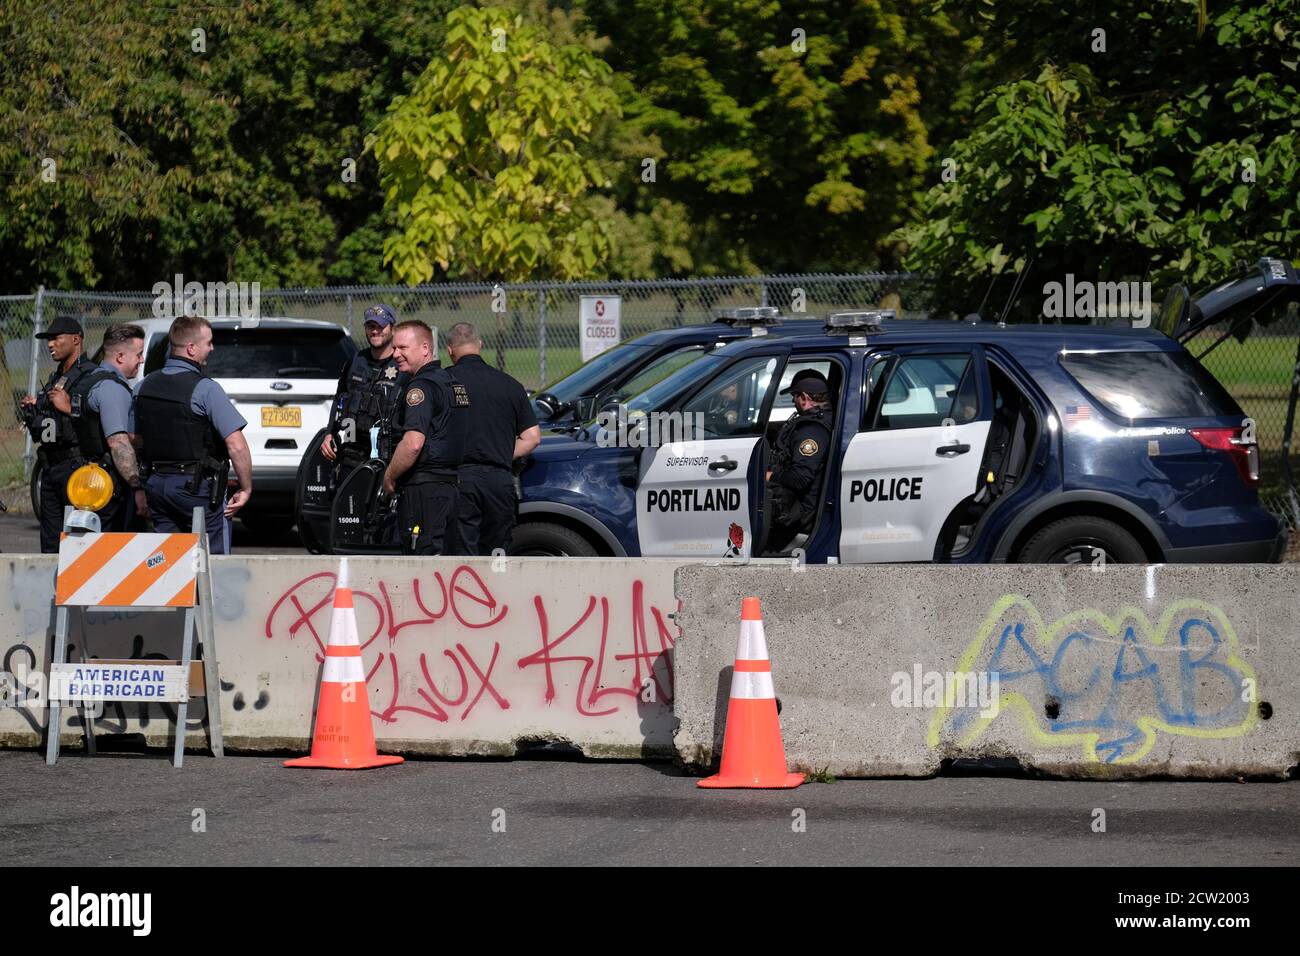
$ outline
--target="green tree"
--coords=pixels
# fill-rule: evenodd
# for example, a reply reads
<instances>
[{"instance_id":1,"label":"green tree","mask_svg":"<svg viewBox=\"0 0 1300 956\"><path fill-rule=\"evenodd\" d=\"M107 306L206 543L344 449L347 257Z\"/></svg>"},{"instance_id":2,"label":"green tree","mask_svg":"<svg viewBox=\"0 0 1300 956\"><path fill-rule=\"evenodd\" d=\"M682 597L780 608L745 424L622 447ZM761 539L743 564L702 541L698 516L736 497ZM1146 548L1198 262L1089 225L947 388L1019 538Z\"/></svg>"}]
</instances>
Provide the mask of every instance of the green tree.
<instances>
[{"instance_id":1,"label":"green tree","mask_svg":"<svg viewBox=\"0 0 1300 956\"><path fill-rule=\"evenodd\" d=\"M609 254L608 222L593 214L593 200L610 179L590 149L594 130L619 110L609 67L581 43L556 41L552 21L539 22L511 9L462 7L448 14L444 51L432 60L409 93L396 99L368 142L379 162L387 206L393 211L398 231L384 242L385 260L400 279L413 284L428 281L438 274L515 281L537 277L575 278L591 275Z\"/></svg>"},{"instance_id":2,"label":"green tree","mask_svg":"<svg viewBox=\"0 0 1300 956\"><path fill-rule=\"evenodd\" d=\"M930 173L933 185L898 238L908 245L907 265L943 278L950 304L963 311L984 286L971 281L1017 268L1034 256L1034 285L1068 272L1099 281L1149 275L1156 283L1184 274L1193 285L1222 275L1238 262L1267 254L1293 256L1300 241L1300 128L1300 0L1245 0L1211 5L1205 35L1198 40L1196 0L1115 3L1102 15L1069 11L1041 0L1011 0L987 7L979 28L1006 51L995 66L1003 75L983 100L973 130L940 150L955 175L946 182L938 165ZM1024 297L1021 315L1036 316L1042 299Z\"/></svg>"},{"instance_id":3,"label":"green tree","mask_svg":"<svg viewBox=\"0 0 1300 956\"><path fill-rule=\"evenodd\" d=\"M806 4L777 0L584 0L582 7L595 30L611 40L606 57L617 70L626 115L607 151L619 159L615 198L627 221L618 225L614 269L624 274L708 274L872 267L894 265L889 236L924 190L932 157L931 130L959 124L968 98L962 71L979 52L979 38L963 38L945 11L934 12L930 0L825 0ZM645 176L645 160L654 160L653 180Z\"/></svg>"},{"instance_id":4,"label":"green tree","mask_svg":"<svg viewBox=\"0 0 1300 956\"><path fill-rule=\"evenodd\" d=\"M353 3L348 0L270 0L195 8L112 0L13 0L0 19L0 244L11 290L27 291L36 285L144 288L178 270L196 278L261 280L267 286L390 280L382 265L381 242L391 225L383 208L376 164L364 151L364 140L396 93L408 87L439 47L445 13L457 0L414 0L398 5ZM52 184L39 178L43 157L55 159L58 178ZM356 159L356 182L343 181L343 161Z\"/></svg>"}]
</instances>

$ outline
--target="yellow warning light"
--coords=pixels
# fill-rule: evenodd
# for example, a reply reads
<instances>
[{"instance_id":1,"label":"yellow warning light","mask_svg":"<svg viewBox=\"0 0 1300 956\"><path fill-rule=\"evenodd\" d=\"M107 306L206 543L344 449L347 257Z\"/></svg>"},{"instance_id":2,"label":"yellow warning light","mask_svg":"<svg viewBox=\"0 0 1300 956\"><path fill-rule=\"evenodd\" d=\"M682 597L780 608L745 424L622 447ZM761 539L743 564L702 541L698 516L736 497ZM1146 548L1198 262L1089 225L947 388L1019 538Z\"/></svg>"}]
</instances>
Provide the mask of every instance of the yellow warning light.
<instances>
[{"instance_id":1,"label":"yellow warning light","mask_svg":"<svg viewBox=\"0 0 1300 956\"><path fill-rule=\"evenodd\" d=\"M98 464L90 463L82 466L75 470L68 480L66 490L69 503L78 510L96 511L108 505L113 493L113 481L105 469Z\"/></svg>"}]
</instances>

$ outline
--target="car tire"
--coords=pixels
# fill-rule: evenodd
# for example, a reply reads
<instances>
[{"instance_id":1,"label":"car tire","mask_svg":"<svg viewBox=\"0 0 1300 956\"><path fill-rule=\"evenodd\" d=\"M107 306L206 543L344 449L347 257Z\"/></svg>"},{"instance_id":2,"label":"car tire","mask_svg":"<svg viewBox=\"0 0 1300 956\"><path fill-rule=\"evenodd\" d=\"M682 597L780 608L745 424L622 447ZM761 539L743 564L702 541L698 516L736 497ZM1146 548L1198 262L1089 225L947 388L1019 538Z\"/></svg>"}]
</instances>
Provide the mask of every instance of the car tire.
<instances>
[{"instance_id":1,"label":"car tire","mask_svg":"<svg viewBox=\"0 0 1300 956\"><path fill-rule=\"evenodd\" d=\"M593 557L598 556L597 550L581 534L561 525L547 522L531 522L515 527L508 553L514 556Z\"/></svg>"},{"instance_id":2,"label":"car tire","mask_svg":"<svg viewBox=\"0 0 1300 956\"><path fill-rule=\"evenodd\" d=\"M1077 516L1059 520L1048 524L1033 535L1022 547L1017 558L1018 563L1079 564L1092 564L1101 552L1106 563L1145 563L1148 559L1145 550L1131 533L1115 522L1103 518L1084 516Z\"/></svg>"}]
</instances>

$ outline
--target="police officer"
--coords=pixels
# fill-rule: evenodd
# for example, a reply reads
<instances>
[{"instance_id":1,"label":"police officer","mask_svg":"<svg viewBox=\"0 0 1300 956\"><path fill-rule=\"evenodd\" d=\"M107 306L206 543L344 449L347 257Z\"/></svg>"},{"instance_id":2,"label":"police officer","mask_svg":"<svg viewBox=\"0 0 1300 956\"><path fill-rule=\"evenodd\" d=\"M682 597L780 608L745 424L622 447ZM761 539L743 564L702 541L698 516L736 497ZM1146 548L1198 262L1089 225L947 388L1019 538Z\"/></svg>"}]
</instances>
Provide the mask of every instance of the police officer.
<instances>
[{"instance_id":1,"label":"police officer","mask_svg":"<svg viewBox=\"0 0 1300 956\"><path fill-rule=\"evenodd\" d=\"M784 423L776 439L771 468L767 475L773 507L773 520L766 546L767 551L782 552L799 533L811 533L816 517L816 508L833 428L833 416L827 379L819 371L808 369L796 373L789 387L781 391L792 395L798 412Z\"/></svg>"},{"instance_id":2,"label":"police officer","mask_svg":"<svg viewBox=\"0 0 1300 956\"><path fill-rule=\"evenodd\" d=\"M156 532L191 531L193 507L204 506L211 554L229 554L230 520L248 501L252 490L251 452L242 431L247 423L219 384L204 375L203 367L213 350L211 325L203 317L179 316L169 328L170 355L162 368L144 377L136 394L135 419L149 473L145 486L148 506ZM239 489L226 501L226 481L232 461Z\"/></svg>"},{"instance_id":3,"label":"police officer","mask_svg":"<svg viewBox=\"0 0 1300 956\"><path fill-rule=\"evenodd\" d=\"M104 334L102 363L64 390L56 388L49 393L52 405L71 416L79 450L79 461L100 464L109 474L113 483L113 495L108 504L98 512L101 529L106 532L126 530L131 514L130 497L137 515L147 518L148 512L139 465L131 440L134 432L133 399L130 383L143 361L145 332L138 325L113 325Z\"/></svg>"},{"instance_id":4,"label":"police officer","mask_svg":"<svg viewBox=\"0 0 1300 956\"><path fill-rule=\"evenodd\" d=\"M496 549L507 549L516 518L517 502L512 463L527 456L539 444L541 431L525 388L511 376L487 364L481 357L482 339L474 324L458 323L448 331L447 351L454 365L450 375L467 391L469 431L459 477L458 533L457 554L490 555Z\"/></svg>"},{"instance_id":5,"label":"police officer","mask_svg":"<svg viewBox=\"0 0 1300 956\"><path fill-rule=\"evenodd\" d=\"M70 414L51 405L51 392L71 389L80 378L95 370L95 364L83 354L84 331L75 317L60 314L35 338L47 340L47 349L56 366L38 396L26 395L19 401L23 419L34 442L39 442L38 454L42 469L40 489L40 543L42 553L57 553L59 537L63 527L63 511L67 504L66 483L72 473L81 463L75 429Z\"/></svg>"},{"instance_id":6,"label":"police officer","mask_svg":"<svg viewBox=\"0 0 1300 956\"><path fill-rule=\"evenodd\" d=\"M381 303L365 310L364 330L370 348L359 351L343 370L335 398L336 415L331 431L322 442L321 453L327 460L339 462L343 474L372 457L386 457L392 450L372 447L371 430L391 417L397 398L409 377L399 371L393 352L393 329L398 319L392 308Z\"/></svg>"},{"instance_id":7,"label":"police officer","mask_svg":"<svg viewBox=\"0 0 1300 956\"><path fill-rule=\"evenodd\" d=\"M393 344L398 369L412 376L399 397L394 415L394 434L400 436L383 478L383 491L398 495L398 533L404 554L433 555L448 553L455 536L457 508L457 472L462 460L466 440L468 399L463 386L455 385L436 360L431 327L420 321L403 321L394 327Z\"/></svg>"}]
</instances>

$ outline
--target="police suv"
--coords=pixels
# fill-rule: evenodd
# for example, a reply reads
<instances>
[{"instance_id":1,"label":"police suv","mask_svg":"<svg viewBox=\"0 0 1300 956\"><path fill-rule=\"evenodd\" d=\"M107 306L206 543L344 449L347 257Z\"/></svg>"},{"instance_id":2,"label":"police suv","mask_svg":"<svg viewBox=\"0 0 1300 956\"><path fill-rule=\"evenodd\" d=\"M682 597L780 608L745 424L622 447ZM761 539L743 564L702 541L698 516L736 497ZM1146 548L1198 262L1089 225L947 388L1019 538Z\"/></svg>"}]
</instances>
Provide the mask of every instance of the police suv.
<instances>
[{"instance_id":1,"label":"police suv","mask_svg":"<svg viewBox=\"0 0 1300 956\"><path fill-rule=\"evenodd\" d=\"M759 306L717 310L715 322L652 331L607 350L558 381L544 388L533 397L534 410L543 429L557 429L589 421L604 404L613 401L623 401L644 391L676 371L729 342L765 335L792 335L818 331L822 323L813 319L790 319L782 316L776 307Z\"/></svg>"},{"instance_id":2,"label":"police suv","mask_svg":"<svg viewBox=\"0 0 1300 956\"><path fill-rule=\"evenodd\" d=\"M775 435L794 409L783 391L800 369L817 369L827 378L833 400L831 448L814 505L817 523L784 551L811 563L914 562L1230 562L1278 560L1286 539L1279 521L1258 504L1259 451L1239 405L1178 341L1160 330L1079 326L1003 326L985 322L894 321L889 312L832 315L819 335L744 339L714 350L623 405L605 407L598 421L567 436L546 436L521 475L522 498L512 551L521 554L748 557L764 555L772 508L766 481ZM1165 331L1188 328L1192 305L1185 295L1161 315Z\"/></svg>"}]
</instances>

